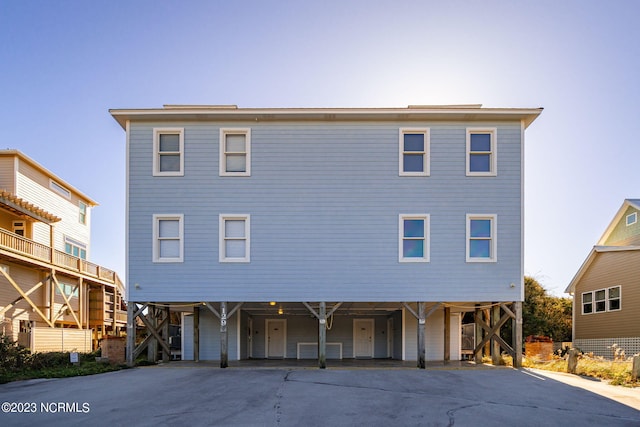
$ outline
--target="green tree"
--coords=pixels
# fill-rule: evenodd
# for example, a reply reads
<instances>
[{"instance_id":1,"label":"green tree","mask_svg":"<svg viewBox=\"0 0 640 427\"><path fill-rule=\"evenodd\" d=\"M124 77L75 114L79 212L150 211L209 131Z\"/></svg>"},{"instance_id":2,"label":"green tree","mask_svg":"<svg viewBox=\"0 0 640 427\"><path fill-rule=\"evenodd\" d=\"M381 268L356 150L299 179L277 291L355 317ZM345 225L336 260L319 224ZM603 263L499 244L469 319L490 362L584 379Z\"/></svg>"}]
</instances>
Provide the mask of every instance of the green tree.
<instances>
[{"instance_id":1,"label":"green tree","mask_svg":"<svg viewBox=\"0 0 640 427\"><path fill-rule=\"evenodd\" d=\"M568 298L557 297L550 295L537 280L526 275L524 280L525 290L525 300L523 304L523 335L525 338L530 335L538 335L550 337L556 342L571 341L572 309L572 300Z\"/></svg>"}]
</instances>

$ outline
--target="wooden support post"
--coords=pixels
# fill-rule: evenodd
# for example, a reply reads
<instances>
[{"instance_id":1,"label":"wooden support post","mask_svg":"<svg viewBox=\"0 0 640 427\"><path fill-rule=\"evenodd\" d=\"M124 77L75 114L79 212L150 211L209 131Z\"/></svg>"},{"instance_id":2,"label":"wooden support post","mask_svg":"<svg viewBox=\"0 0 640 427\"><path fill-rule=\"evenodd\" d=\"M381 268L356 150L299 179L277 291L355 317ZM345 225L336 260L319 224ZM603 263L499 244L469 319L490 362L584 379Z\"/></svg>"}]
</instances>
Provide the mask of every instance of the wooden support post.
<instances>
[{"instance_id":1,"label":"wooden support post","mask_svg":"<svg viewBox=\"0 0 640 427\"><path fill-rule=\"evenodd\" d=\"M571 348L568 352L567 365L567 372L573 374L577 374L577 369L578 359L580 352L576 349Z\"/></svg>"},{"instance_id":2,"label":"wooden support post","mask_svg":"<svg viewBox=\"0 0 640 427\"><path fill-rule=\"evenodd\" d=\"M418 362L417 367L420 369L425 369L426 365L426 357L425 334L426 317L425 314L425 302L418 302L418 314L417 337L417 348L418 356L417 354Z\"/></svg>"},{"instance_id":3,"label":"wooden support post","mask_svg":"<svg viewBox=\"0 0 640 427\"><path fill-rule=\"evenodd\" d=\"M199 350L200 345L199 340L199 327L200 309L199 305L194 307L193 324L193 357L195 362L199 362Z\"/></svg>"},{"instance_id":4,"label":"wooden support post","mask_svg":"<svg viewBox=\"0 0 640 427\"><path fill-rule=\"evenodd\" d=\"M220 305L220 353L220 368L228 368L228 343L227 320L227 309L226 302L221 302Z\"/></svg>"},{"instance_id":5,"label":"wooden support post","mask_svg":"<svg viewBox=\"0 0 640 427\"><path fill-rule=\"evenodd\" d=\"M451 311L450 307L446 306L444 308L444 361L446 362L450 361L450 350L451 344L450 346L451 323Z\"/></svg>"},{"instance_id":6,"label":"wooden support post","mask_svg":"<svg viewBox=\"0 0 640 427\"><path fill-rule=\"evenodd\" d=\"M318 365L320 369L326 369L326 302L320 302L319 307L319 326L318 349Z\"/></svg>"},{"instance_id":7,"label":"wooden support post","mask_svg":"<svg viewBox=\"0 0 640 427\"><path fill-rule=\"evenodd\" d=\"M147 346L147 360L154 363L158 360L157 356L158 350L158 341L153 334L148 330L148 335L150 339ZM150 305L148 309L148 319L150 323L154 330L157 328L157 310L155 305ZM150 330L150 327L146 328Z\"/></svg>"},{"instance_id":8,"label":"wooden support post","mask_svg":"<svg viewBox=\"0 0 640 427\"><path fill-rule=\"evenodd\" d=\"M514 351L513 364L514 368L522 368L522 355L523 335L522 327L523 323L522 316L522 302L517 300L514 304L514 310L515 318L513 321L513 341L512 346Z\"/></svg>"},{"instance_id":9,"label":"wooden support post","mask_svg":"<svg viewBox=\"0 0 640 427\"><path fill-rule=\"evenodd\" d=\"M166 307L162 310L164 313L164 317L165 321L162 326L162 336L164 341L168 344L170 348L170 307ZM163 362L169 362L171 359L171 353L169 349L169 353L163 348L162 358Z\"/></svg>"},{"instance_id":10,"label":"wooden support post","mask_svg":"<svg viewBox=\"0 0 640 427\"><path fill-rule=\"evenodd\" d=\"M136 338L136 324L135 319L136 303L129 301L127 305L127 328L126 347L127 365L132 368L135 364L135 360L133 356L134 355Z\"/></svg>"},{"instance_id":11,"label":"wooden support post","mask_svg":"<svg viewBox=\"0 0 640 427\"><path fill-rule=\"evenodd\" d=\"M474 314L475 334L475 338L474 349L478 347L478 345L482 342L483 336L483 329L481 325L482 315L482 310L476 305ZM476 363L482 363L483 351L482 347L480 349L474 352L474 358Z\"/></svg>"},{"instance_id":12,"label":"wooden support post","mask_svg":"<svg viewBox=\"0 0 640 427\"><path fill-rule=\"evenodd\" d=\"M491 338L491 351L492 365L496 366L501 364L501 350L499 341L495 338ZM496 304L491 309L491 322L490 324L493 329L497 325L500 319L500 306ZM500 330L498 329L495 333L499 335Z\"/></svg>"},{"instance_id":13,"label":"wooden support post","mask_svg":"<svg viewBox=\"0 0 640 427\"><path fill-rule=\"evenodd\" d=\"M633 355L632 370L632 379L636 381L640 378L640 355L635 355L634 357Z\"/></svg>"},{"instance_id":14,"label":"wooden support post","mask_svg":"<svg viewBox=\"0 0 640 427\"><path fill-rule=\"evenodd\" d=\"M55 317L54 310L55 312L55 284L53 280L53 269L49 277L48 281L49 285L49 322L51 327L55 327L54 321ZM53 246L52 249L53 252Z\"/></svg>"}]
</instances>

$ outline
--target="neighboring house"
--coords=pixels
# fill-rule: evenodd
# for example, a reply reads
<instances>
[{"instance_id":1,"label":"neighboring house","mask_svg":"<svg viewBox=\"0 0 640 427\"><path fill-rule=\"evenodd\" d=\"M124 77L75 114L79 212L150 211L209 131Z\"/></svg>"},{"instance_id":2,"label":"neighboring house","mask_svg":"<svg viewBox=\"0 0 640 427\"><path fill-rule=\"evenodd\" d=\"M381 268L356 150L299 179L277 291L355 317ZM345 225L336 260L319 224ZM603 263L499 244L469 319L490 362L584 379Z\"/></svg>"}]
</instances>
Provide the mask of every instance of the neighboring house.
<instances>
[{"instance_id":1,"label":"neighboring house","mask_svg":"<svg viewBox=\"0 0 640 427\"><path fill-rule=\"evenodd\" d=\"M0 150L0 332L34 351L92 351L100 338L108 334L119 334L126 324L126 308L122 299L124 287L116 273L88 261L91 249L90 240L91 210L96 202L18 150Z\"/></svg>"},{"instance_id":2,"label":"neighboring house","mask_svg":"<svg viewBox=\"0 0 640 427\"><path fill-rule=\"evenodd\" d=\"M640 199L626 199L607 228L578 271L565 291L573 295L573 345L585 352L592 352L597 355L611 358L615 349L613 345L624 350L627 357L640 352Z\"/></svg>"},{"instance_id":3,"label":"neighboring house","mask_svg":"<svg viewBox=\"0 0 640 427\"><path fill-rule=\"evenodd\" d=\"M259 358L318 358L321 368L326 358L389 358L418 361L460 359L463 313L476 313L476 358L488 341L521 357L521 302L523 298L523 152L525 129L540 115L541 109L482 108L478 105L462 106L411 106L407 108L285 108L245 109L234 106L166 106L160 109L121 109L109 111L127 133L127 299L129 303L129 364L144 351L145 345L159 345L164 357L169 358L168 331L170 313L181 313L183 359L216 360ZM512 318L517 339L513 348L493 333ZM134 320L140 318L151 332L143 343L136 346Z\"/></svg>"}]
</instances>

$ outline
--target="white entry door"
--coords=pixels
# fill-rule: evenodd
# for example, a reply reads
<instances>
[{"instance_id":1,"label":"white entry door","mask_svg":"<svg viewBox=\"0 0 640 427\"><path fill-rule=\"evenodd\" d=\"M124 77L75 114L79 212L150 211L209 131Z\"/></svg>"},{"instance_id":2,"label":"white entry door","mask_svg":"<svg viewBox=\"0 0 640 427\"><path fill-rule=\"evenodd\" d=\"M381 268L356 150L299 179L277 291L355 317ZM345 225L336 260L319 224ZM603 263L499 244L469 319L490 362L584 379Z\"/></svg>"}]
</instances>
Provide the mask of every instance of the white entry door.
<instances>
[{"instance_id":1,"label":"white entry door","mask_svg":"<svg viewBox=\"0 0 640 427\"><path fill-rule=\"evenodd\" d=\"M286 358L286 319L266 319L266 328L267 332L266 337L266 350L267 358Z\"/></svg>"},{"instance_id":2,"label":"white entry door","mask_svg":"<svg viewBox=\"0 0 640 427\"><path fill-rule=\"evenodd\" d=\"M374 358L373 348L374 350L374 319L354 319L354 358Z\"/></svg>"}]
</instances>

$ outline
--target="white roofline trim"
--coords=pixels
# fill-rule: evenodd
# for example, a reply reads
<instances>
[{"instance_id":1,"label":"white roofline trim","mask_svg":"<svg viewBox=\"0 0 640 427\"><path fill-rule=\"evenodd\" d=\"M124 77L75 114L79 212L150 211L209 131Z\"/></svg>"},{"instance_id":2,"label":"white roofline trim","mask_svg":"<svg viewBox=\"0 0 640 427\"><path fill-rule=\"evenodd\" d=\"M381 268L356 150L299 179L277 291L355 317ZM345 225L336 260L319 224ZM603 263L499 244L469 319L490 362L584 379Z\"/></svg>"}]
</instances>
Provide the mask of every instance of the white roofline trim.
<instances>
[{"instance_id":1,"label":"white roofline trim","mask_svg":"<svg viewBox=\"0 0 640 427\"><path fill-rule=\"evenodd\" d=\"M567 287L564 292L572 294L575 290L576 285L582 278L594 260L597 253L614 252L631 251L640 250L640 246L601 246L595 245L592 249L583 263Z\"/></svg>"},{"instance_id":2,"label":"white roofline trim","mask_svg":"<svg viewBox=\"0 0 640 427\"><path fill-rule=\"evenodd\" d=\"M164 108L148 109L109 109L110 113L119 124L124 128L127 120L149 121L156 120L170 120L188 121L211 120L242 120L257 121L298 120L405 120L464 120L468 121L489 120L522 120L527 128L542 112L542 108L481 108L479 104L469 105L435 106L410 106L406 108L239 108L235 106L196 106L188 105L182 106L168 105Z\"/></svg>"},{"instance_id":3,"label":"white roofline trim","mask_svg":"<svg viewBox=\"0 0 640 427\"><path fill-rule=\"evenodd\" d=\"M622 205L619 209L611 222L607 227L605 231L598 241L596 245L603 245L609 237L617 225L622 219L628 207L633 207L638 210L640 210L640 204L635 203L635 199L625 199Z\"/></svg>"}]
</instances>

